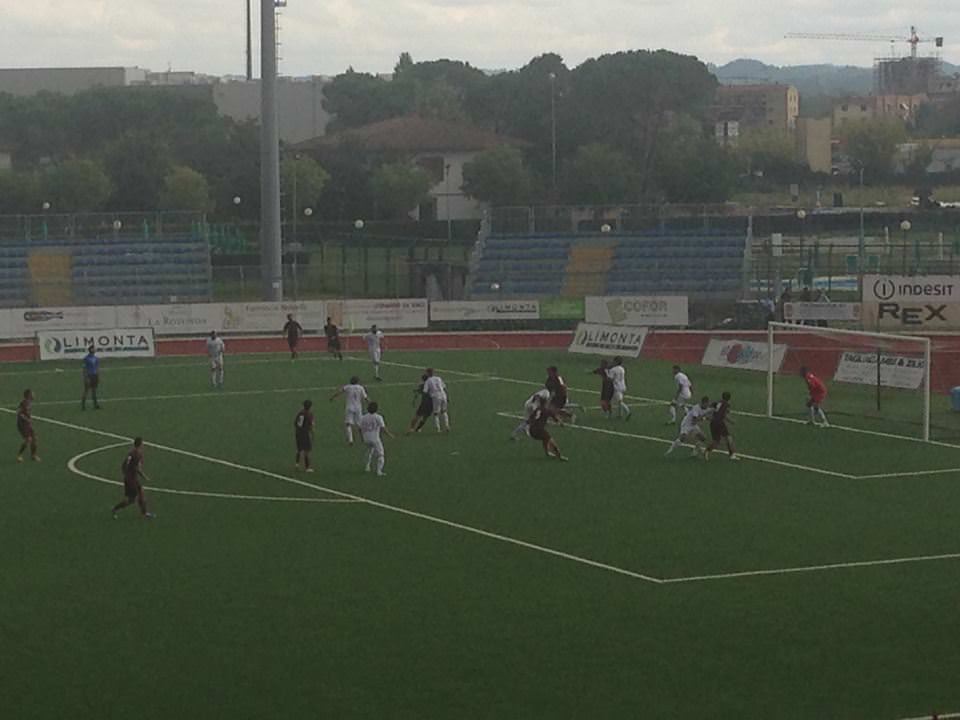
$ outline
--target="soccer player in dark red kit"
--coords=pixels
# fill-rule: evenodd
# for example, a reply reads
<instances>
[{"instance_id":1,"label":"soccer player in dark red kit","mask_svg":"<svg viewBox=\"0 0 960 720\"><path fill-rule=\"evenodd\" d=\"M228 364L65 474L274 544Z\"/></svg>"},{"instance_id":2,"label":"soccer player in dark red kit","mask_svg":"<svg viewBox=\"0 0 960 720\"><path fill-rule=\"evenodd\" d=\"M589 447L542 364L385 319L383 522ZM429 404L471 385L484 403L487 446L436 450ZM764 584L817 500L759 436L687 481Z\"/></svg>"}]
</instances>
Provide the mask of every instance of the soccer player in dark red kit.
<instances>
[{"instance_id":1,"label":"soccer player in dark red kit","mask_svg":"<svg viewBox=\"0 0 960 720\"><path fill-rule=\"evenodd\" d=\"M568 420L571 422L576 422L576 416L568 407L574 407L573 403L569 403L568 389L556 366L551 366L547 368L547 377L544 383L544 387L550 392L549 406L553 409L560 420Z\"/></svg>"},{"instance_id":2,"label":"soccer player in dark red kit","mask_svg":"<svg viewBox=\"0 0 960 720\"><path fill-rule=\"evenodd\" d=\"M590 373L600 376L601 380L600 403L601 409L608 419L612 417L611 412L611 404L614 392L614 387L612 379L608 376L609 362L605 359L601 359L600 366Z\"/></svg>"},{"instance_id":3,"label":"soccer player in dark red kit","mask_svg":"<svg viewBox=\"0 0 960 720\"><path fill-rule=\"evenodd\" d=\"M540 441L548 457L554 457L564 462L568 459L563 456L558 446L547 429L547 423L551 420L558 421L558 416L557 411L550 407L540 407L531 415L528 421L528 433L531 438Z\"/></svg>"},{"instance_id":4,"label":"soccer player in dark red kit","mask_svg":"<svg viewBox=\"0 0 960 720\"><path fill-rule=\"evenodd\" d=\"M721 442L725 442L729 455L730 460L736 461L740 459L735 453L735 449L728 425L732 423L730 416L731 392L723 392L720 402L714 404L713 412L710 418L711 443L706 449L703 459L708 460L711 452L720 446Z\"/></svg>"},{"instance_id":5,"label":"soccer player in dark red kit","mask_svg":"<svg viewBox=\"0 0 960 720\"><path fill-rule=\"evenodd\" d=\"M32 424L32 409L33 395L31 389L26 389L23 394L23 398L18 406L16 419L18 432L22 440L22 443L17 454L17 462L23 462L23 454L29 446L32 461L41 461L38 455L37 440Z\"/></svg>"},{"instance_id":6,"label":"soccer player in dark red kit","mask_svg":"<svg viewBox=\"0 0 960 720\"><path fill-rule=\"evenodd\" d=\"M800 372L807 385L809 396L807 403L807 407L809 411L809 418L808 423L817 427L829 427L829 422L822 408L822 405L827 395L827 391L826 387L820 379L811 371L805 367L801 367Z\"/></svg>"},{"instance_id":7,"label":"soccer player in dark red kit","mask_svg":"<svg viewBox=\"0 0 960 720\"><path fill-rule=\"evenodd\" d=\"M115 520L118 516L118 512L136 502L139 506L143 519L154 519L155 515L148 511L141 480L149 481L143 470L143 441L142 437L136 437L133 442L133 446L126 456L121 466L124 484L124 499L112 508L112 513Z\"/></svg>"},{"instance_id":8,"label":"soccer player in dark red kit","mask_svg":"<svg viewBox=\"0 0 960 720\"><path fill-rule=\"evenodd\" d=\"M281 330L285 333L292 360L298 357L297 347L301 338L304 333L303 327L294 319L292 314L287 314L287 321Z\"/></svg>"},{"instance_id":9,"label":"soccer player in dark red kit","mask_svg":"<svg viewBox=\"0 0 960 720\"><path fill-rule=\"evenodd\" d=\"M342 361L343 357L341 349L341 342L337 325L333 323L329 316L324 327L324 332L327 339L327 346L328 352Z\"/></svg>"},{"instance_id":10,"label":"soccer player in dark red kit","mask_svg":"<svg viewBox=\"0 0 960 720\"><path fill-rule=\"evenodd\" d=\"M309 400L305 400L302 408L296 416L294 421L296 447L297 451L295 463L297 468L300 469L300 462L302 457L304 470L309 473L313 472L310 461L310 455L312 448L314 422L314 416L311 409L313 403Z\"/></svg>"}]
</instances>

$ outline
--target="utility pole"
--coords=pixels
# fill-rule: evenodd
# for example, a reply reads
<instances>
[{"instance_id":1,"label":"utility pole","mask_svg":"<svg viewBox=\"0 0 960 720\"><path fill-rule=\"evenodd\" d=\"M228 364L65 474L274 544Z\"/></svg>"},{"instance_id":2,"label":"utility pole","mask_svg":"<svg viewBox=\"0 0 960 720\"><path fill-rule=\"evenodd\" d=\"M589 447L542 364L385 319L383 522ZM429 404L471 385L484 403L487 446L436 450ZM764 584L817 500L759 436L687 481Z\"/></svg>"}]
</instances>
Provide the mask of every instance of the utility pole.
<instances>
[{"instance_id":1,"label":"utility pole","mask_svg":"<svg viewBox=\"0 0 960 720\"><path fill-rule=\"evenodd\" d=\"M551 93L551 139L552 161L552 189L555 197L557 189L557 132L556 109L556 73L552 72L549 74ZM556 201L556 196L553 200Z\"/></svg>"},{"instance_id":2,"label":"utility pole","mask_svg":"<svg viewBox=\"0 0 960 720\"><path fill-rule=\"evenodd\" d=\"M252 36L252 8L251 6L252 0L245 0L246 6L246 80L249 82L253 80Z\"/></svg>"},{"instance_id":3,"label":"utility pole","mask_svg":"<svg viewBox=\"0 0 960 720\"><path fill-rule=\"evenodd\" d=\"M260 227L262 295L265 301L278 302L283 300L279 154L279 141L276 94L277 78L277 52L275 0L261 0L261 120L260 143L261 177L261 204Z\"/></svg>"}]
</instances>

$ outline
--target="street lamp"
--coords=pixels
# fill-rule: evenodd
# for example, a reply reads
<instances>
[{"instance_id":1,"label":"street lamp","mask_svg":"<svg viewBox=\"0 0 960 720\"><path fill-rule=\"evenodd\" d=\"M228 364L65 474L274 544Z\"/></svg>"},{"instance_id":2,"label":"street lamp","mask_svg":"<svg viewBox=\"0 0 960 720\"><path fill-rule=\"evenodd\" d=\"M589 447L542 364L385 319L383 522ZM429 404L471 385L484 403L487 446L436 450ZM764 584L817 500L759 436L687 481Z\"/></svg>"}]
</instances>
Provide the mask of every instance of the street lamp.
<instances>
[{"instance_id":1,"label":"street lamp","mask_svg":"<svg viewBox=\"0 0 960 720\"><path fill-rule=\"evenodd\" d=\"M232 199L232 203L236 206L240 205L242 201L241 197L239 195L235 195Z\"/></svg>"},{"instance_id":2,"label":"street lamp","mask_svg":"<svg viewBox=\"0 0 960 720\"><path fill-rule=\"evenodd\" d=\"M450 243L452 239L452 229L450 203L450 174L451 166L448 162L444 167L445 173L445 198L446 212L447 234L447 242Z\"/></svg>"},{"instance_id":3,"label":"street lamp","mask_svg":"<svg viewBox=\"0 0 960 720\"><path fill-rule=\"evenodd\" d=\"M911 221L905 219L899 224L903 234L902 264L902 270L905 275L907 270L906 265L908 234L912 227Z\"/></svg>"},{"instance_id":4,"label":"street lamp","mask_svg":"<svg viewBox=\"0 0 960 720\"><path fill-rule=\"evenodd\" d=\"M549 74L551 97L551 141L552 163L552 189L556 194L557 186L557 133L556 110L556 73L552 72Z\"/></svg>"}]
</instances>

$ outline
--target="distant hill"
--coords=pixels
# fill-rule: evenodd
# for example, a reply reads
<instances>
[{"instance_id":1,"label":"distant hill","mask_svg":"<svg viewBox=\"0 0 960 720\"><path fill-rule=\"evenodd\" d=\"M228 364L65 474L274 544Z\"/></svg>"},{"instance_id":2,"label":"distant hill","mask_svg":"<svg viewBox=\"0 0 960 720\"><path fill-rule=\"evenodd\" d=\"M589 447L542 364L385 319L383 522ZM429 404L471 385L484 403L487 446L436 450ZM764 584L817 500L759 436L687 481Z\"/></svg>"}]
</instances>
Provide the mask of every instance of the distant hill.
<instances>
[{"instance_id":1,"label":"distant hill","mask_svg":"<svg viewBox=\"0 0 960 720\"><path fill-rule=\"evenodd\" d=\"M802 96L828 95L837 96L864 94L871 92L873 85L873 68L827 64L784 66L769 65L753 59L738 59L724 65L707 65L723 84L740 84L750 82L791 84L797 87ZM949 75L960 73L960 67L944 61L943 72Z\"/></svg>"}]
</instances>

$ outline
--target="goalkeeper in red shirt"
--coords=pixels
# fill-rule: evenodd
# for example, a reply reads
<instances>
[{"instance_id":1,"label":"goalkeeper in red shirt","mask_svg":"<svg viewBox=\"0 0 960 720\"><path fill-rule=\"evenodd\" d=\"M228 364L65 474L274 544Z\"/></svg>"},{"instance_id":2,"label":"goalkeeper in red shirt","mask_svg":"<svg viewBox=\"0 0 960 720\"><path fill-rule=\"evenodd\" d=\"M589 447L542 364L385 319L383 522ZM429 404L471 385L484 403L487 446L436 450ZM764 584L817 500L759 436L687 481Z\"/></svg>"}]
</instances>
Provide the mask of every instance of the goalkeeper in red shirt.
<instances>
[{"instance_id":1,"label":"goalkeeper in red shirt","mask_svg":"<svg viewBox=\"0 0 960 720\"><path fill-rule=\"evenodd\" d=\"M800 372L807 385L809 396L807 403L807 407L809 411L809 424L819 427L829 427L829 422L822 408L822 405L827 395L827 391L826 387L820 379L811 371L805 367L801 367Z\"/></svg>"}]
</instances>

